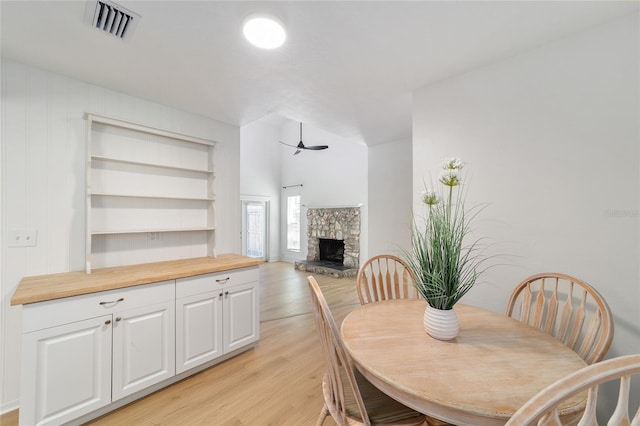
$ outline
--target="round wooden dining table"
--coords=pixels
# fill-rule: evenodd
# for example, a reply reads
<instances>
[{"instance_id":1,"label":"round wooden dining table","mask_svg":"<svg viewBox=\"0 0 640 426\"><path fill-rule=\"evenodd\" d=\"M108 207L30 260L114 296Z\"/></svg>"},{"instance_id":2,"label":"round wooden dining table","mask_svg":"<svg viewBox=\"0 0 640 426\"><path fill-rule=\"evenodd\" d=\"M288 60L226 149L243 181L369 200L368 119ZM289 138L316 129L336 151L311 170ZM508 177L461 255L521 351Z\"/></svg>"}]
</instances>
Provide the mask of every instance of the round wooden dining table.
<instances>
[{"instance_id":1,"label":"round wooden dining table","mask_svg":"<svg viewBox=\"0 0 640 426\"><path fill-rule=\"evenodd\" d=\"M413 299L399 299L366 304L349 313L342 323L341 332L346 349L360 372L378 388L393 398L420 412L452 424L473 426L502 425L532 396L555 381L585 366L585 361L561 342L531 326L501 314L468 305L458 304L454 308L458 316L460 328L458 336L450 341L435 340L426 333L423 324L426 301ZM586 392L566 402L561 408L561 417L574 417L585 409Z\"/></svg>"}]
</instances>

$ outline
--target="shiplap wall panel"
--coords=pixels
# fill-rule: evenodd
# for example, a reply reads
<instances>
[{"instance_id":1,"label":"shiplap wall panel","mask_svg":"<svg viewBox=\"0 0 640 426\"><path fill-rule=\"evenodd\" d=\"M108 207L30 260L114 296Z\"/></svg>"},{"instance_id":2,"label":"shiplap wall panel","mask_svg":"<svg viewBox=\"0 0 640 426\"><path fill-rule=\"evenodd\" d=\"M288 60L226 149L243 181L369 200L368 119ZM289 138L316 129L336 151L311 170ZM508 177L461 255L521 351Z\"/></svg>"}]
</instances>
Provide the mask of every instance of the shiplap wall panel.
<instances>
[{"instance_id":1,"label":"shiplap wall panel","mask_svg":"<svg viewBox=\"0 0 640 426\"><path fill-rule=\"evenodd\" d=\"M94 197L92 213L92 229L99 232L114 231L130 231L144 229L151 231L155 229L165 229L207 227L207 215L205 202L197 201L171 200L163 200L110 197Z\"/></svg>"},{"instance_id":2,"label":"shiplap wall panel","mask_svg":"<svg viewBox=\"0 0 640 426\"><path fill-rule=\"evenodd\" d=\"M2 74L2 120L2 140L3 160L2 198L3 242L7 241L6 228L26 226L26 192L26 134L27 100L24 96L27 86L27 80L24 70L20 67L3 67ZM2 328L0 345L3 361L0 377L3 399L0 403L0 407L3 411L18 407L18 402L21 330L21 309L9 306L9 301L18 282L26 274L27 249L12 249L3 244L3 266L0 270L2 277L2 317L0 321Z\"/></svg>"},{"instance_id":3,"label":"shiplap wall panel","mask_svg":"<svg viewBox=\"0 0 640 426\"><path fill-rule=\"evenodd\" d=\"M146 234L131 234L128 239L113 235L107 235L94 239L93 258L95 263L114 264L123 265L156 261L171 260L184 256L184 258L202 256L202 246L206 244L206 237L199 233L182 232L178 233L167 233L163 235L162 240L150 240ZM145 250L140 251L139 246L144 246ZM131 262L131 257L136 258L136 262Z\"/></svg>"},{"instance_id":4,"label":"shiplap wall panel","mask_svg":"<svg viewBox=\"0 0 640 426\"><path fill-rule=\"evenodd\" d=\"M66 219L69 224L70 232L67 243L69 256L68 270L82 270L85 266L85 243L78 244L85 241L85 211L86 189L85 185L86 133L86 121L81 113L88 108L89 86L76 80L68 79L67 90L67 95L64 101L67 106L68 148L69 160L67 177L71 209Z\"/></svg>"},{"instance_id":5,"label":"shiplap wall panel","mask_svg":"<svg viewBox=\"0 0 640 426\"><path fill-rule=\"evenodd\" d=\"M49 79L50 83L48 100L47 133L47 161L48 165L47 182L48 187L47 196L47 229L45 249L48 257L47 270L54 270L67 271L69 264L69 254L68 245L70 231L67 217L73 206L70 192L68 176L70 168L69 159L69 150L70 140L67 123L69 112L66 101L61 103L56 100L66 100L68 79L53 74ZM66 244L57 243L66 240Z\"/></svg>"},{"instance_id":6,"label":"shiplap wall panel","mask_svg":"<svg viewBox=\"0 0 640 426\"><path fill-rule=\"evenodd\" d=\"M195 143L191 143L157 135L149 135L127 129L104 125L100 123L94 123L92 134L92 154L113 158L123 158L122 151L126 150L126 160L178 167L206 170L208 166L207 160L208 146Z\"/></svg>"},{"instance_id":7,"label":"shiplap wall panel","mask_svg":"<svg viewBox=\"0 0 640 426\"><path fill-rule=\"evenodd\" d=\"M109 161L93 160L91 180L92 193L102 193L139 196L149 196L206 199L208 197L206 177L202 173L167 169L162 169L141 165L124 165Z\"/></svg>"},{"instance_id":8,"label":"shiplap wall panel","mask_svg":"<svg viewBox=\"0 0 640 426\"><path fill-rule=\"evenodd\" d=\"M38 70L28 73L28 99L26 153L27 159L26 166L26 192L27 198L26 223L38 229L38 246L33 248L27 260L27 268L35 274L47 274L48 260L48 249L51 245L48 226L49 209L48 196L51 189L49 185L49 178L55 174L53 167L48 160L48 116L49 112L48 108L50 80L46 72ZM57 217L57 212L53 214Z\"/></svg>"},{"instance_id":9,"label":"shiplap wall panel","mask_svg":"<svg viewBox=\"0 0 640 426\"><path fill-rule=\"evenodd\" d=\"M85 195L86 127L85 112L95 112L220 142L216 147L216 162L224 165L216 174L230 186L215 196L225 220L223 232L215 237L219 252L240 252L239 175L239 128L230 125L59 75L7 60L2 60L2 219L3 245L1 275L2 309L0 313L0 384L0 411L5 412L18 406L20 375L21 308L8 305L19 280L26 276L67 271L84 270L85 256ZM136 241L106 241L104 245L110 245L105 263L117 264L124 259L144 262L156 258L195 257L206 244L206 238L189 232L164 234L163 240L150 240L146 234L139 235ZM38 243L36 247L7 248L6 232L15 226L38 229ZM192 220L187 209L179 214L182 220ZM161 246L165 243L175 245L168 250ZM124 250L114 254L111 247Z\"/></svg>"}]
</instances>

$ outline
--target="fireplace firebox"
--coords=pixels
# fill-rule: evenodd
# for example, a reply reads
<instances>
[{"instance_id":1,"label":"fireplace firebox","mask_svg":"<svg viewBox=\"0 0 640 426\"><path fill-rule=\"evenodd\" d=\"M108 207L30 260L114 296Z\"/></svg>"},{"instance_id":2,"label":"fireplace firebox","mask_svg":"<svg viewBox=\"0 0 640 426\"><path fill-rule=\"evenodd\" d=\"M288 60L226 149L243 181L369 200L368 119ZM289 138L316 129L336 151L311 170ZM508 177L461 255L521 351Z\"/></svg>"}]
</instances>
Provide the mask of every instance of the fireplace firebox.
<instances>
[{"instance_id":1,"label":"fireplace firebox","mask_svg":"<svg viewBox=\"0 0 640 426\"><path fill-rule=\"evenodd\" d=\"M323 238L319 238L319 257L320 261L325 261L334 263L342 265L344 260L344 251L345 247L344 240L330 239Z\"/></svg>"}]
</instances>

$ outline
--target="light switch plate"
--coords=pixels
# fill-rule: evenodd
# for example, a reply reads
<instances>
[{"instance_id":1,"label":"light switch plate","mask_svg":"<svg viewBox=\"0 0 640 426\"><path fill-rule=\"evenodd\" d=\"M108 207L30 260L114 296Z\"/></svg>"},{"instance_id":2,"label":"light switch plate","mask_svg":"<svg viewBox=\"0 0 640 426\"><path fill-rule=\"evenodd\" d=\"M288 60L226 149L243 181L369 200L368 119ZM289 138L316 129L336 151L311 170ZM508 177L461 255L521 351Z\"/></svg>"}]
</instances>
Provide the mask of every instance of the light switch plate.
<instances>
[{"instance_id":1,"label":"light switch plate","mask_svg":"<svg viewBox=\"0 0 640 426\"><path fill-rule=\"evenodd\" d=\"M8 232L8 247L35 247L37 244L37 230L33 228L11 228Z\"/></svg>"}]
</instances>

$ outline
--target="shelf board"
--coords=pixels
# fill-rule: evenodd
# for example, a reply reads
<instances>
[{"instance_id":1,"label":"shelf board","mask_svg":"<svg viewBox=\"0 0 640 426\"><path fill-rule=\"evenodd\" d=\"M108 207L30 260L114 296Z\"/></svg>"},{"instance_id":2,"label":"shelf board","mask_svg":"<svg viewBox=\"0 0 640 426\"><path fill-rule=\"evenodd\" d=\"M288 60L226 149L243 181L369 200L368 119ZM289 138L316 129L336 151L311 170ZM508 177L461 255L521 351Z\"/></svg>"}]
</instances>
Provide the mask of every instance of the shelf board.
<instances>
[{"instance_id":1,"label":"shelf board","mask_svg":"<svg viewBox=\"0 0 640 426\"><path fill-rule=\"evenodd\" d=\"M129 234L152 233L186 232L191 232L214 231L216 227L196 227L194 228L159 228L155 229L133 230L95 230L91 232L91 235L108 235Z\"/></svg>"},{"instance_id":2,"label":"shelf board","mask_svg":"<svg viewBox=\"0 0 640 426\"><path fill-rule=\"evenodd\" d=\"M174 170L196 172L200 173L213 174L215 171L207 169L191 168L174 166L162 164L142 162L103 156L91 155L91 160L106 161L124 164L136 165L168 169Z\"/></svg>"},{"instance_id":3,"label":"shelf board","mask_svg":"<svg viewBox=\"0 0 640 426\"><path fill-rule=\"evenodd\" d=\"M212 201L215 200L211 197L179 197L169 196L151 195L129 194L103 193L98 193L94 192L88 194L92 196L107 197L131 198L152 199L176 200L195 201Z\"/></svg>"},{"instance_id":4,"label":"shelf board","mask_svg":"<svg viewBox=\"0 0 640 426\"><path fill-rule=\"evenodd\" d=\"M216 142L209 140L177 133L169 130L149 126L104 115L95 113L86 113L85 116L89 123L91 129L91 123L96 122L112 126L124 128L150 134L162 136L202 145L215 146Z\"/></svg>"}]
</instances>

